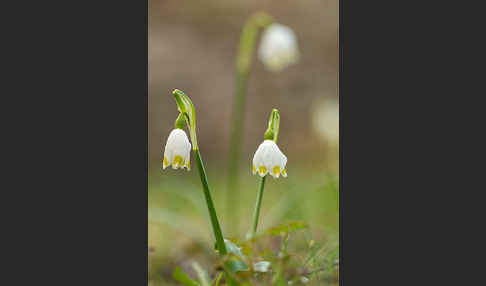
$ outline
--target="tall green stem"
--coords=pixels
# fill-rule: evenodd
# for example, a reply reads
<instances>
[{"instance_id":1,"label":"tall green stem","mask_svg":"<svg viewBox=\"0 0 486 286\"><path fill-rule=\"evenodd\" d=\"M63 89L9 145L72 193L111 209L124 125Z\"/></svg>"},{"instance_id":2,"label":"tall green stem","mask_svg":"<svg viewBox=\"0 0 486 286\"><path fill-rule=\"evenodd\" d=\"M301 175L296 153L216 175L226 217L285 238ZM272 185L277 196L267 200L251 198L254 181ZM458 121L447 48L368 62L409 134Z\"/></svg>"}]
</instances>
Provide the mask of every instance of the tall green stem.
<instances>
[{"instance_id":1,"label":"tall green stem","mask_svg":"<svg viewBox=\"0 0 486 286\"><path fill-rule=\"evenodd\" d=\"M241 148L243 136L244 109L247 90L247 73L243 73L237 72L236 79L236 94L233 108L231 134L230 140L228 170L228 181L227 204L228 216L231 222L232 227L231 232L236 233L239 228L238 212L236 206L238 206L240 188L239 190L239 175Z\"/></svg>"},{"instance_id":2,"label":"tall green stem","mask_svg":"<svg viewBox=\"0 0 486 286\"><path fill-rule=\"evenodd\" d=\"M236 63L236 76L235 95L233 107L228 162L228 179L227 202L228 218L230 218L232 228L232 232L237 232L239 228L238 212L236 206L238 205L239 197L239 173L241 144L243 137L244 110L247 92L248 80L248 76L251 62L257 42L258 30L265 27L270 24L273 20L268 14L261 12L257 12L249 18L245 24L241 33Z\"/></svg>"},{"instance_id":3,"label":"tall green stem","mask_svg":"<svg viewBox=\"0 0 486 286\"><path fill-rule=\"evenodd\" d=\"M217 217L213 202L210 194L209 187L205 170L201 157L199 149L195 149L197 150L193 150L195 155L200 177L203 187L205 197L211 221L212 226L216 241L216 245L219 252L220 256L226 255L227 251L225 245L222 233Z\"/></svg>"},{"instance_id":4,"label":"tall green stem","mask_svg":"<svg viewBox=\"0 0 486 286\"><path fill-rule=\"evenodd\" d=\"M280 116L278 109L273 109L270 116L268 123L268 127L264 134L264 140L273 140L276 144L279 133ZM253 216L253 221L252 234L253 238L256 234L259 217L262 200L264 190L265 182L266 175L261 178L260 188L257 194L257 199Z\"/></svg>"},{"instance_id":5,"label":"tall green stem","mask_svg":"<svg viewBox=\"0 0 486 286\"><path fill-rule=\"evenodd\" d=\"M261 180L260 187L259 191L257 195L257 199L253 216L253 221L252 236L255 236L256 234L258 222L260 211L261 205L264 189L265 180L266 176L264 176Z\"/></svg>"}]
</instances>

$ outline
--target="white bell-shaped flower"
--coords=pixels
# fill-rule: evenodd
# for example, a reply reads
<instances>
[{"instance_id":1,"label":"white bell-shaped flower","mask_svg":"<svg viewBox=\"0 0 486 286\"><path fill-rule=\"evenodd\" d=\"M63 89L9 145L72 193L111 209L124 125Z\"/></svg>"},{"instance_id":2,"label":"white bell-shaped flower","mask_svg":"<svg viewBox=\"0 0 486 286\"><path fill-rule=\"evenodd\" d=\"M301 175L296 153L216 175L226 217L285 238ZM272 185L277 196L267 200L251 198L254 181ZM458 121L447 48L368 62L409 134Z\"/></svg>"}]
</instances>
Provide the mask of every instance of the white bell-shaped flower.
<instances>
[{"instance_id":1,"label":"white bell-shaped flower","mask_svg":"<svg viewBox=\"0 0 486 286\"><path fill-rule=\"evenodd\" d=\"M287 177L287 173L285 167L287 162L287 158L280 150L274 141L270 140L264 140L257 149L253 158L252 170L253 174L258 173L262 178L268 173L275 178L279 178L280 174L284 177Z\"/></svg>"},{"instance_id":2,"label":"white bell-shaped flower","mask_svg":"<svg viewBox=\"0 0 486 286\"><path fill-rule=\"evenodd\" d=\"M258 52L258 56L268 70L276 72L279 71L292 64L296 63L299 59L299 53L296 36L291 28L280 24L272 24L264 31Z\"/></svg>"},{"instance_id":3,"label":"white bell-shaped flower","mask_svg":"<svg viewBox=\"0 0 486 286\"><path fill-rule=\"evenodd\" d=\"M190 170L190 158L191 144L184 130L180 129L173 129L169 135L165 148L163 162L163 170L171 164L173 169L184 168L185 166L187 170Z\"/></svg>"}]
</instances>

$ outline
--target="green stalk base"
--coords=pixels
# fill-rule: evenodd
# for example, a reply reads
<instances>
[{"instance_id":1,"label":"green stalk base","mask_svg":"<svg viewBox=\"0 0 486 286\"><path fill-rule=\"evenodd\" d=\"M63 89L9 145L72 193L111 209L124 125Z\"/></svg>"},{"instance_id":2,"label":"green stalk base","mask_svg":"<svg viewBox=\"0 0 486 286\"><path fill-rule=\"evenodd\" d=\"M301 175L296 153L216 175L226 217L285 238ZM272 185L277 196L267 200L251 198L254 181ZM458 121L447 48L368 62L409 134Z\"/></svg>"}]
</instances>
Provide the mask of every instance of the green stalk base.
<instances>
[{"instance_id":1,"label":"green stalk base","mask_svg":"<svg viewBox=\"0 0 486 286\"><path fill-rule=\"evenodd\" d=\"M261 177L261 182L258 194L257 195L257 199L256 203L253 217L253 221L252 236L255 236L256 234L258 222L260 211L262 200L264 189L266 175L262 179Z\"/></svg>"},{"instance_id":2,"label":"green stalk base","mask_svg":"<svg viewBox=\"0 0 486 286\"><path fill-rule=\"evenodd\" d=\"M209 187L205 170L202 159L198 148L197 150L193 150L196 158L196 162L198 167L199 172L207 205L216 241L216 245L220 255L223 256L227 254L227 252L224 241L222 233L217 217L213 202L210 194Z\"/></svg>"}]
</instances>

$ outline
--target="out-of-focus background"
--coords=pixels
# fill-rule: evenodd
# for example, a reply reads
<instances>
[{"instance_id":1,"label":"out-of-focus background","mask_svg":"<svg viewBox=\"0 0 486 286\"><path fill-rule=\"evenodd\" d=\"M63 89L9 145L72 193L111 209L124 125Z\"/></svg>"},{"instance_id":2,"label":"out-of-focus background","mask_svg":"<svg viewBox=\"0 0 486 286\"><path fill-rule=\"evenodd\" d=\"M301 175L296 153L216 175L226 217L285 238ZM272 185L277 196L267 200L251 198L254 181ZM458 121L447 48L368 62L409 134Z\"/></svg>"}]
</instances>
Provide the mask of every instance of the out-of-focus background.
<instances>
[{"instance_id":1,"label":"out-of-focus background","mask_svg":"<svg viewBox=\"0 0 486 286\"><path fill-rule=\"evenodd\" d=\"M288 178L268 178L262 205L259 230L292 220L304 220L309 224L312 240L338 241L338 172L339 168L338 107L338 0L267 1L245 0L226 1L222 0L195 1L181 0L149 0L149 133L149 281L168 281L175 266L185 264L188 256L204 264L214 241L194 158L190 158L193 168L190 172L168 169L161 171L161 159L165 144L178 113L171 91L176 88L185 92L193 101L197 114L198 141L208 174L208 178L223 232L231 228L227 213L237 211L239 219L239 232L228 234L243 239L249 229L260 177L251 175L251 161L256 148L262 142L271 108L279 108L281 119L278 145L288 158ZM258 58L254 57L248 83L241 162L241 191L239 205L230 207L225 204L227 195L226 181L228 149L235 82L235 59L240 33L247 17L257 11L264 11L272 15L276 21L292 28L297 36L301 61L277 73L268 72Z\"/></svg>"}]
</instances>

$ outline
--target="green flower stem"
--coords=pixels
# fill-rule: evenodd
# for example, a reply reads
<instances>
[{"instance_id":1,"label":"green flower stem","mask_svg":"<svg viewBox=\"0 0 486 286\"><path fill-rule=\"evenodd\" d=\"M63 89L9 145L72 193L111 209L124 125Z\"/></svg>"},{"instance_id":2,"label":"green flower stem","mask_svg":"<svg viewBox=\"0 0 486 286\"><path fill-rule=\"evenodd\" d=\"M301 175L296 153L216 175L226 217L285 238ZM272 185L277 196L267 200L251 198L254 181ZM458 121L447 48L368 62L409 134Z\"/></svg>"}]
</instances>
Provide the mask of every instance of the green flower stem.
<instances>
[{"instance_id":1,"label":"green flower stem","mask_svg":"<svg viewBox=\"0 0 486 286\"><path fill-rule=\"evenodd\" d=\"M268 127L264 134L264 140L273 140L276 144L279 132L280 117L278 109L273 109L270 115L268 123ZM256 234L260 211L262 200L264 189L266 174L261 180L260 186L259 190L257 194L257 199L256 203L253 217L253 221L252 236L255 236Z\"/></svg>"},{"instance_id":2,"label":"green flower stem","mask_svg":"<svg viewBox=\"0 0 486 286\"><path fill-rule=\"evenodd\" d=\"M256 234L258 222L260 211L263 194L265 181L266 175L261 179L260 187L259 191L257 195L257 199L254 212L253 219L253 223L252 236L255 236Z\"/></svg>"},{"instance_id":3,"label":"green flower stem","mask_svg":"<svg viewBox=\"0 0 486 286\"><path fill-rule=\"evenodd\" d=\"M203 189L211 221L216 241L216 245L220 255L223 256L227 254L227 252L222 233L217 217L213 202L210 193L209 187L205 170L201 157L199 149L195 149L197 150L193 150L196 158L196 162L199 170L200 177L203 187Z\"/></svg>"},{"instance_id":4,"label":"green flower stem","mask_svg":"<svg viewBox=\"0 0 486 286\"><path fill-rule=\"evenodd\" d=\"M228 180L227 203L228 217L231 223L231 232L236 233L239 227L238 223L239 223L237 208L239 199L239 176L241 145L243 138L242 134L244 118L244 109L247 90L247 73L237 73L236 80L236 93L232 117L232 123L230 139L228 170Z\"/></svg>"},{"instance_id":5,"label":"green flower stem","mask_svg":"<svg viewBox=\"0 0 486 286\"><path fill-rule=\"evenodd\" d=\"M240 157L244 117L244 110L247 92L248 82L248 76L252 59L257 41L258 32L260 28L264 28L274 22L271 16L262 12L257 12L250 17L245 24L241 33L238 51L236 61L236 80L235 93L232 117L228 163L228 181L227 202L228 218L231 220L232 232L237 232L239 227L238 213L236 207L239 201L239 177Z\"/></svg>"}]
</instances>

